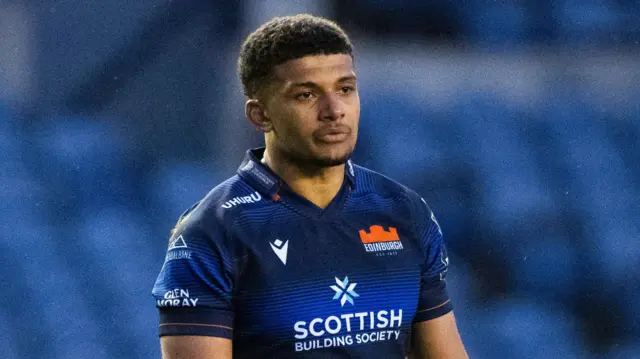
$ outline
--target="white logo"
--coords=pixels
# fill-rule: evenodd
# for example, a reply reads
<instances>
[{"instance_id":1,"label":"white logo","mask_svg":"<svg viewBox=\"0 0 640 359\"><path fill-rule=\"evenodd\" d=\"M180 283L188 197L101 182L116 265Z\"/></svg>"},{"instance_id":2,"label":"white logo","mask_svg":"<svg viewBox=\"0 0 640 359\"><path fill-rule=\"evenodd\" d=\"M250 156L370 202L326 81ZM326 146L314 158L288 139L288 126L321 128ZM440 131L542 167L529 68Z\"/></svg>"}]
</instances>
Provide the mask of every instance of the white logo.
<instances>
[{"instance_id":1,"label":"white logo","mask_svg":"<svg viewBox=\"0 0 640 359\"><path fill-rule=\"evenodd\" d=\"M403 320L403 309L384 309L376 311L344 312L344 309L339 309L340 313L329 314L328 316L315 317L311 316L295 322L294 327L294 338L298 341L294 341L294 348L296 352L303 352L327 348L333 348L395 340L399 341L403 339L400 337ZM332 300L340 299L342 307L347 301L354 305L354 298L360 297L354 290L357 283L350 283L347 276L342 280L335 277L336 285L329 286L336 293Z\"/></svg>"},{"instance_id":2,"label":"white logo","mask_svg":"<svg viewBox=\"0 0 640 359\"><path fill-rule=\"evenodd\" d=\"M249 196L243 196L235 197L221 205L222 208L228 209L240 204L253 203L259 202L262 198L260 194L256 191Z\"/></svg>"},{"instance_id":3,"label":"white logo","mask_svg":"<svg viewBox=\"0 0 640 359\"><path fill-rule=\"evenodd\" d=\"M288 240L283 243L281 240L277 239L272 243L270 242L271 247L280 260L286 265L287 257L288 244Z\"/></svg>"},{"instance_id":4,"label":"white logo","mask_svg":"<svg viewBox=\"0 0 640 359\"><path fill-rule=\"evenodd\" d=\"M179 248L187 248L187 246L185 240L184 240L182 235L180 235L180 236L171 241L169 245L168 251Z\"/></svg>"},{"instance_id":5,"label":"white logo","mask_svg":"<svg viewBox=\"0 0 640 359\"><path fill-rule=\"evenodd\" d=\"M163 299L159 299L156 301L158 307L196 307L198 302L199 298L192 298L189 293L188 289L182 289L178 288L165 292Z\"/></svg>"},{"instance_id":6,"label":"white logo","mask_svg":"<svg viewBox=\"0 0 640 359\"><path fill-rule=\"evenodd\" d=\"M357 283L353 283L349 284L348 276L345 276L344 280L340 281L336 276L335 279L337 286L333 284L330 288L334 290L336 293L332 299L335 300L340 298L341 306L344 306L345 302L350 302L353 306L354 304L353 298L360 296L354 291L354 289Z\"/></svg>"}]
</instances>

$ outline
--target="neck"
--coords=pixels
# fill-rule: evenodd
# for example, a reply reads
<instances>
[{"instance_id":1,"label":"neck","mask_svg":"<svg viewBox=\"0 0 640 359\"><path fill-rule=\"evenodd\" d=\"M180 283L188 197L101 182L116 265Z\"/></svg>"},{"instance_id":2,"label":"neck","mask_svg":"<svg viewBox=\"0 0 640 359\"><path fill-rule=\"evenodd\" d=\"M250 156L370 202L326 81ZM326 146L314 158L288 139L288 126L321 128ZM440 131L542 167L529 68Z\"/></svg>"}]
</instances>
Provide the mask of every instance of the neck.
<instances>
[{"instance_id":1,"label":"neck","mask_svg":"<svg viewBox=\"0 0 640 359\"><path fill-rule=\"evenodd\" d=\"M267 148L264 153L262 161L284 181L293 191L309 200L317 206L321 208L325 208L332 201L339 191L344 181L344 164L338 166L328 167L304 166L289 159L284 156L275 153Z\"/></svg>"}]
</instances>

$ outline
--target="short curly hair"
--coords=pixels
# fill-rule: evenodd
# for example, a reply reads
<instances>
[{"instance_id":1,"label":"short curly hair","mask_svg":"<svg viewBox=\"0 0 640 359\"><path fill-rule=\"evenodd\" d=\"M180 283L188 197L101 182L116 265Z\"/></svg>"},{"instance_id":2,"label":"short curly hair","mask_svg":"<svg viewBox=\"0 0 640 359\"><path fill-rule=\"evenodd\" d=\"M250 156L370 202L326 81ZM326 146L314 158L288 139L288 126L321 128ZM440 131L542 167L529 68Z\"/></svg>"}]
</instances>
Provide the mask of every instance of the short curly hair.
<instances>
[{"instance_id":1,"label":"short curly hair","mask_svg":"<svg viewBox=\"0 0 640 359\"><path fill-rule=\"evenodd\" d=\"M251 98L256 96L271 77L274 67L288 61L312 55L349 54L353 59L353 47L346 33L335 23L327 19L306 14L292 16L278 17L271 20L261 26L247 37L241 48L238 61L238 72L245 95Z\"/></svg>"}]
</instances>

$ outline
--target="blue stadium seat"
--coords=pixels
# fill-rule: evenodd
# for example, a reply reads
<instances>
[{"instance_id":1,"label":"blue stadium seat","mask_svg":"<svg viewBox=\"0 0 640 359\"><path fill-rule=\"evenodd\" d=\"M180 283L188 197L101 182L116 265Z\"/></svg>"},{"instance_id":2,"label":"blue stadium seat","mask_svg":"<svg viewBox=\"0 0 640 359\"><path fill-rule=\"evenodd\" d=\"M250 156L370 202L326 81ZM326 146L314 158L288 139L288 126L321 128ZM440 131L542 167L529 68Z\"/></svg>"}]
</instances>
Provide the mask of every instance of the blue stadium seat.
<instances>
[{"instance_id":1,"label":"blue stadium seat","mask_svg":"<svg viewBox=\"0 0 640 359\"><path fill-rule=\"evenodd\" d=\"M449 256L452 269L447 272L447 286L450 297L454 306L454 310L460 310L462 316L467 316L466 309L475 304L474 302L475 296L474 279L471 271L463 259L450 252L449 251Z\"/></svg>"},{"instance_id":2,"label":"blue stadium seat","mask_svg":"<svg viewBox=\"0 0 640 359\"><path fill-rule=\"evenodd\" d=\"M533 26L531 14L528 13L524 4L516 2L487 2L472 1L460 7L464 14L464 21L461 22L465 28L464 31L468 40L475 45L490 47L508 47L521 46L530 43L530 33Z\"/></svg>"},{"instance_id":3,"label":"blue stadium seat","mask_svg":"<svg viewBox=\"0 0 640 359\"><path fill-rule=\"evenodd\" d=\"M460 102L458 107L459 119L463 124L465 149L469 155L471 164L475 166L481 178L485 202L483 215L495 225L502 224L507 225L531 215L555 211L554 202L546 187L538 177L537 167L534 150L528 145L526 140L517 136L522 126L526 126L518 112L503 105L497 99L478 94L471 94L466 102Z\"/></svg>"},{"instance_id":4,"label":"blue stadium seat","mask_svg":"<svg viewBox=\"0 0 640 359\"><path fill-rule=\"evenodd\" d=\"M470 358L508 358L519 359L538 358L561 359L583 359L591 357L583 345L577 326L571 316L560 308L541 302L535 302L519 298L503 300L492 305L487 306L481 311L475 312L477 327L473 335L468 336Z\"/></svg>"},{"instance_id":5,"label":"blue stadium seat","mask_svg":"<svg viewBox=\"0 0 640 359\"><path fill-rule=\"evenodd\" d=\"M361 120L365 125L361 125L360 141L358 145L356 161L366 166L370 166L377 170L387 174L399 181L409 185L412 179L416 177L415 171L440 168L444 160L444 148L438 143L449 139L438 139L434 132L438 120L430 118L420 105L397 92L380 91L366 100L362 107ZM414 171L406 171L407 167ZM390 127L395 130L389 132Z\"/></svg>"},{"instance_id":6,"label":"blue stadium seat","mask_svg":"<svg viewBox=\"0 0 640 359\"><path fill-rule=\"evenodd\" d=\"M0 341L0 350L6 358L25 358L27 354L19 348L19 340L18 336L23 335L30 335L30 333L15 329L25 325L24 324L13 320L9 317L8 308L3 308L0 312L0 330L4 333L3 340ZM48 354L44 352L40 353L46 356Z\"/></svg>"},{"instance_id":7,"label":"blue stadium seat","mask_svg":"<svg viewBox=\"0 0 640 359\"><path fill-rule=\"evenodd\" d=\"M605 353L597 357L597 359L635 359L640 357L640 340L636 340L635 342L628 342L630 343L612 345Z\"/></svg>"},{"instance_id":8,"label":"blue stadium seat","mask_svg":"<svg viewBox=\"0 0 640 359\"><path fill-rule=\"evenodd\" d=\"M170 218L171 223L165 223L165 225L173 225L173 221L177 220L180 215L197 201L204 197L208 192L225 179L235 174L235 172L227 173L217 173L213 170L214 164L190 163L170 163L159 166L148 178L145 186L148 190L148 196L153 202L155 207L154 211L161 211L158 215L164 218Z\"/></svg>"},{"instance_id":9,"label":"blue stadium seat","mask_svg":"<svg viewBox=\"0 0 640 359\"><path fill-rule=\"evenodd\" d=\"M621 17L617 9L617 5L614 1L606 0L592 0L588 1L570 0L559 1L556 8L555 17L561 31L561 39L567 42L572 43L594 44L595 43L610 44L619 40L619 36L621 33Z\"/></svg>"},{"instance_id":10,"label":"blue stadium seat","mask_svg":"<svg viewBox=\"0 0 640 359\"><path fill-rule=\"evenodd\" d=\"M549 118L549 122L555 135L555 144L559 151L567 156L562 159L573 176L568 178L570 186L567 195L572 195L579 205L593 215L599 212L602 207L611 201L610 191L606 188L624 188L626 181L622 173L624 165L616 150L608 140L606 132L591 105L582 101L572 100L564 101L555 99L550 101L546 114ZM570 94L567 96L577 96L577 94Z\"/></svg>"},{"instance_id":11,"label":"blue stadium seat","mask_svg":"<svg viewBox=\"0 0 640 359\"><path fill-rule=\"evenodd\" d=\"M520 241L511 244L515 250L511 251L511 256L506 259L512 269L511 278L513 278L517 295L523 297L532 297L545 298L550 302L560 300L569 300L575 293L576 280L580 274L578 263L578 258L573 238L542 236L530 241ZM544 228L538 233L545 233Z\"/></svg>"},{"instance_id":12,"label":"blue stadium seat","mask_svg":"<svg viewBox=\"0 0 640 359\"><path fill-rule=\"evenodd\" d=\"M602 270L610 280L619 280L625 273L620 256L627 256L635 252L639 229L633 223L637 223L638 207L638 189L633 183L627 167L615 146L606 136L606 132L600 121L594 120L587 122L576 122L555 125L558 132L558 142L565 143L567 153L566 164L573 174L571 180L571 187L567 188L573 203L582 212L587 215L584 219L588 229L593 235L585 238L588 242L587 247L592 249L591 258Z\"/></svg>"},{"instance_id":13,"label":"blue stadium seat","mask_svg":"<svg viewBox=\"0 0 640 359\"><path fill-rule=\"evenodd\" d=\"M16 114L12 110L10 105L1 99L0 100L0 132L6 132L11 129L12 129L17 125Z\"/></svg>"},{"instance_id":14,"label":"blue stadium seat","mask_svg":"<svg viewBox=\"0 0 640 359\"><path fill-rule=\"evenodd\" d=\"M4 106L0 99L0 153L2 156L2 161L0 161L0 175L10 175L16 172L23 173L26 167L24 144L27 142L27 139L21 130L19 122L16 118L14 113L6 106ZM3 186L5 182L0 182Z\"/></svg>"},{"instance_id":15,"label":"blue stadium seat","mask_svg":"<svg viewBox=\"0 0 640 359\"><path fill-rule=\"evenodd\" d=\"M21 132L17 131L11 126L6 126L0 125L3 128L0 128L0 151L3 155L3 162L7 160L12 160L16 161L21 159L20 157L23 151L22 146L23 141L24 142ZM7 121L8 123L8 119L0 118L0 122ZM4 167L6 165L4 163L0 163L0 166Z\"/></svg>"},{"instance_id":16,"label":"blue stadium seat","mask_svg":"<svg viewBox=\"0 0 640 359\"><path fill-rule=\"evenodd\" d=\"M55 119L49 128L44 129L40 134L42 159L41 165L43 176L49 180L53 179L58 187L59 195L82 204L118 202L124 204L130 204L135 197L135 189L133 183L136 179L135 169L128 165L126 144L115 128L111 128L107 122L101 122L97 119L64 117Z\"/></svg>"},{"instance_id":17,"label":"blue stadium seat","mask_svg":"<svg viewBox=\"0 0 640 359\"><path fill-rule=\"evenodd\" d=\"M618 2L620 7L619 14L620 12L621 36L628 44L637 44L638 39L640 36L640 23L637 19L637 16L640 12L640 2L633 0L622 0ZM638 98L637 96L632 98Z\"/></svg>"},{"instance_id":18,"label":"blue stadium seat","mask_svg":"<svg viewBox=\"0 0 640 359\"><path fill-rule=\"evenodd\" d=\"M74 245L73 236L67 232L58 238L54 227L44 226L38 222L38 217L21 220L21 229L11 234L11 241L6 243L3 252L10 264L8 268L16 272L10 275L19 281L18 285L22 292L12 298L13 302L9 307L22 309L13 313L20 315L20 323L16 323L14 330L18 330L18 343L35 338L40 338L37 345L29 344L25 357L93 357L101 348L100 341L104 333L95 325L101 318L95 316L90 305L92 294L78 284L77 274L69 270L75 258L68 257L66 247ZM24 321L23 313L27 313L39 319L36 321Z\"/></svg>"},{"instance_id":19,"label":"blue stadium seat","mask_svg":"<svg viewBox=\"0 0 640 359\"><path fill-rule=\"evenodd\" d=\"M599 269L598 272L602 273L605 279L619 285L628 285L629 270L640 269L640 247L637 242L640 237L640 225L638 225L638 220L619 218L616 213L602 212L602 216L608 218L601 218L596 224L596 228L590 232L592 235L588 240L588 246L592 260Z\"/></svg>"},{"instance_id":20,"label":"blue stadium seat","mask_svg":"<svg viewBox=\"0 0 640 359\"><path fill-rule=\"evenodd\" d=\"M631 271L627 273L627 280L624 284L625 289L619 300L621 307L622 305L623 312L630 324L630 328L628 337L632 340L635 339L635 344L640 347L640 278L635 274L640 270L640 266L636 264L634 269L633 265L630 265Z\"/></svg>"},{"instance_id":21,"label":"blue stadium seat","mask_svg":"<svg viewBox=\"0 0 640 359\"><path fill-rule=\"evenodd\" d=\"M617 198L613 197L618 191L631 188L630 184L626 182L625 166L620 157L617 150L607 141L603 129L597 127L582 132L578 137L569 139L571 143L569 150L569 165L573 167L577 179L589 192L589 198L593 203L585 209L596 209L599 213L603 206L617 205Z\"/></svg>"},{"instance_id":22,"label":"blue stadium seat","mask_svg":"<svg viewBox=\"0 0 640 359\"><path fill-rule=\"evenodd\" d=\"M23 219L36 219L45 223L50 223L49 218L45 217L51 209L51 205L47 199L49 194L48 193L46 184L28 172L23 163L10 161L5 161L0 167L0 209L3 219L0 223L0 228L6 231L21 231L24 226L21 224Z\"/></svg>"},{"instance_id":23,"label":"blue stadium seat","mask_svg":"<svg viewBox=\"0 0 640 359\"><path fill-rule=\"evenodd\" d=\"M429 1L417 2L410 0L368 0L363 2L367 4L367 6L389 10L400 8L407 11L424 9L428 9L430 6Z\"/></svg>"},{"instance_id":24,"label":"blue stadium seat","mask_svg":"<svg viewBox=\"0 0 640 359\"><path fill-rule=\"evenodd\" d=\"M156 327L157 314L150 294L154 279L161 267L166 243L166 238L153 238L153 231L148 227L145 217L123 206L115 205L110 207L98 206L85 208L79 216L73 235L80 240L71 243L74 248L69 250L69 254L76 258L73 269L77 271L75 275L81 279L85 291L94 297L88 302L92 308L100 310L100 331L110 334L100 339L110 350L106 353L111 357L149 357L157 350Z\"/></svg>"}]
</instances>

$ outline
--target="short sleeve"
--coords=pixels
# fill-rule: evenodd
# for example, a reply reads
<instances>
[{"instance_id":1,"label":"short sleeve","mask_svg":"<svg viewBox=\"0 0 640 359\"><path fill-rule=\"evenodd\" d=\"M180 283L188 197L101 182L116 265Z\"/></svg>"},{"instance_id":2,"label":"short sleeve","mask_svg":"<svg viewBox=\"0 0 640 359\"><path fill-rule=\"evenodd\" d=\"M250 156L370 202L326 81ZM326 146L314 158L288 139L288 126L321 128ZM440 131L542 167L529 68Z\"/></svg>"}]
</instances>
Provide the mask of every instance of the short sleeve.
<instances>
[{"instance_id":1,"label":"short sleeve","mask_svg":"<svg viewBox=\"0 0 640 359\"><path fill-rule=\"evenodd\" d=\"M418 197L414 202L414 219L420 242L423 253L423 261L421 277L421 286L417 312L414 318L414 322L420 322L436 318L446 314L453 309L450 299L447 292L445 277L448 269L449 261L445 245L441 228L434 214L426 203L423 198Z\"/></svg>"},{"instance_id":2,"label":"short sleeve","mask_svg":"<svg viewBox=\"0 0 640 359\"><path fill-rule=\"evenodd\" d=\"M223 242L225 233L220 226L204 224L188 219L180 222L171 236L164 263L152 291L160 316L159 336L180 335L194 335L232 338L234 315L232 298L234 274L233 257L228 254Z\"/></svg>"}]
</instances>

